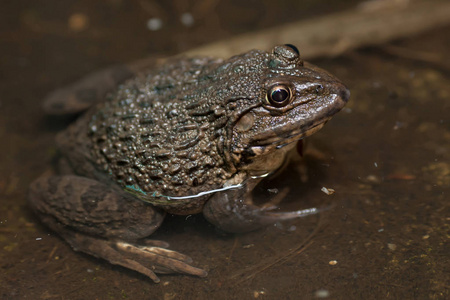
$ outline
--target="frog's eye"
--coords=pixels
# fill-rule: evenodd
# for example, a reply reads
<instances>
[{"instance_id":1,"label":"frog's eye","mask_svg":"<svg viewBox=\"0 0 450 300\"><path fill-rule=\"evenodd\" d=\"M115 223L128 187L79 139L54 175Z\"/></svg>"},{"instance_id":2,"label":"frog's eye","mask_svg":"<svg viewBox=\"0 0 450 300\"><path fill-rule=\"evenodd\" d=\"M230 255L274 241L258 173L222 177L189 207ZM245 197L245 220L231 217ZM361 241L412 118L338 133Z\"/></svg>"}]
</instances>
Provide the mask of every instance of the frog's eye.
<instances>
[{"instance_id":1,"label":"frog's eye","mask_svg":"<svg viewBox=\"0 0 450 300\"><path fill-rule=\"evenodd\" d=\"M290 88L287 86L278 84L273 86L268 90L266 97L267 104L271 105L275 107L281 107L285 106L291 102L292 98L292 92Z\"/></svg>"}]
</instances>

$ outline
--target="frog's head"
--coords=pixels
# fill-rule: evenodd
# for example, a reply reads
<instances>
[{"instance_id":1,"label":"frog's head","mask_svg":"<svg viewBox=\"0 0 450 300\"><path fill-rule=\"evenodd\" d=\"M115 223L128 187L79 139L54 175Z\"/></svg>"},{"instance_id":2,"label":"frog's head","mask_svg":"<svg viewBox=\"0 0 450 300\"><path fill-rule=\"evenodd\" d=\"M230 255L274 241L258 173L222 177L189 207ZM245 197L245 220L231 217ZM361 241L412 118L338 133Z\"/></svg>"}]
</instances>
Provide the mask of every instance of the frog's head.
<instances>
[{"instance_id":1,"label":"frog's head","mask_svg":"<svg viewBox=\"0 0 450 300\"><path fill-rule=\"evenodd\" d=\"M252 174L259 174L272 171L282 163L286 151L294 146L295 142L317 132L336 113L341 110L348 100L350 95L349 90L338 79L327 72L313 65L303 62L296 47L291 45L274 46L273 51L265 57L263 70L258 76L259 85L252 91L248 91L251 96L246 99L240 99L240 103L235 111L235 117L233 123L228 125L228 139L225 146L229 151L225 151L228 160L238 169L245 169Z\"/></svg>"}]
</instances>

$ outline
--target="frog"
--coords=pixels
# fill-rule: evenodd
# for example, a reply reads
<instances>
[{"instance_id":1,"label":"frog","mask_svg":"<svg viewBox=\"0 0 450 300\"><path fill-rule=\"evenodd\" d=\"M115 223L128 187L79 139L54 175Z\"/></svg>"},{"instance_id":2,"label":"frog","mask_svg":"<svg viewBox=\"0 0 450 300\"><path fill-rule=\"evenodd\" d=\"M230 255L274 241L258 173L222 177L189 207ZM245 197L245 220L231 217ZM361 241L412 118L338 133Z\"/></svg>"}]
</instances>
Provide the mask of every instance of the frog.
<instances>
[{"instance_id":1,"label":"frog","mask_svg":"<svg viewBox=\"0 0 450 300\"><path fill-rule=\"evenodd\" d=\"M271 51L254 50L226 59L207 57L178 57L134 73L123 68L105 79L97 80L112 72L101 72L78 84L78 90L85 91L106 82L115 87L103 95L84 100L81 92L70 98L68 92L61 91L53 95L47 106L55 110L83 112L68 128L57 134L56 141L60 154L57 172L41 176L31 183L28 195L29 204L41 221L60 236L74 249L143 274L155 282L161 281L157 274L177 273L202 277L207 276L207 271L193 265L193 261L189 256L170 249L168 243L147 238L159 228L166 214L187 215L202 213L208 222L226 232L248 232L277 222L306 216L305 211L282 211L253 204L252 190L266 177L270 176L286 165L290 152L295 151L297 142L316 132L347 104L351 92L339 79L326 71L303 60L298 49L293 44L275 45Z\"/></svg>"}]
</instances>

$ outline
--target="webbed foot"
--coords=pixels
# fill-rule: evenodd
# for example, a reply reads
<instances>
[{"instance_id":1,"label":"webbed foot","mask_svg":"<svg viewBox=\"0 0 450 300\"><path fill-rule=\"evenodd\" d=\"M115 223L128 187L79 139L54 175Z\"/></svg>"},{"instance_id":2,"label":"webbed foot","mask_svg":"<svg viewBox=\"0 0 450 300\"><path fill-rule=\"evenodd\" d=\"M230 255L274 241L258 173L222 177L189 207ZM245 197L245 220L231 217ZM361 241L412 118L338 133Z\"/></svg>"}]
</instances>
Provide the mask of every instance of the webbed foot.
<instances>
[{"instance_id":1,"label":"webbed foot","mask_svg":"<svg viewBox=\"0 0 450 300\"><path fill-rule=\"evenodd\" d=\"M135 271L147 276L156 283L161 282L156 273L165 274L178 273L203 277L207 276L207 272L202 269L194 267L190 265L193 261L190 257L175 251L167 249L168 243L162 241L150 240L145 241L141 244L119 241L111 241L75 233L71 236L63 235L64 238L74 249L106 260L112 264L118 265Z\"/></svg>"},{"instance_id":2,"label":"webbed foot","mask_svg":"<svg viewBox=\"0 0 450 300\"><path fill-rule=\"evenodd\" d=\"M282 221L290 220L318 213L320 209L312 208L302 210L283 212L275 211L278 207L278 203L282 199L278 199L262 207L253 204L251 193L253 189L261 179L250 179L241 187L234 189L230 189L224 192L218 193L211 197L205 205L203 210L203 214L208 221L224 231L231 232L248 232Z\"/></svg>"}]
</instances>

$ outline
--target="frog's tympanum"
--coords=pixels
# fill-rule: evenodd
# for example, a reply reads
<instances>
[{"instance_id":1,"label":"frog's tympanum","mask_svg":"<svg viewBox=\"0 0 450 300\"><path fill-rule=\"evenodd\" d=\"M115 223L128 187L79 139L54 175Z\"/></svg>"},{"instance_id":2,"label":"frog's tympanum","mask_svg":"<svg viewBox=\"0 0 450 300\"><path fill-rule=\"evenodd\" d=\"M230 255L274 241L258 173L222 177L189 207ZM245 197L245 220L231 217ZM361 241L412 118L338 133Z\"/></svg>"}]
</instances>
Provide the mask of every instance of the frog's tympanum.
<instances>
[{"instance_id":1,"label":"frog's tympanum","mask_svg":"<svg viewBox=\"0 0 450 300\"><path fill-rule=\"evenodd\" d=\"M234 232L249 231L278 221L299 217L301 212L275 212L252 204L252 190L261 179L284 165L288 152L295 148L296 142L316 132L336 113L343 108L349 97L349 91L340 81L325 71L302 60L296 47L289 45L275 46L271 52L253 51L224 60L203 57L175 59L124 81L91 108L66 130L56 137L61 156L58 175L41 177L32 183L29 196L31 205L42 221L61 236L75 249L144 274L156 282L160 281L154 273L179 273L206 276L206 271L192 266L190 257L167 249L167 242L144 240L159 227L166 213L184 215L202 212L208 221L225 231Z\"/></svg>"}]
</instances>

